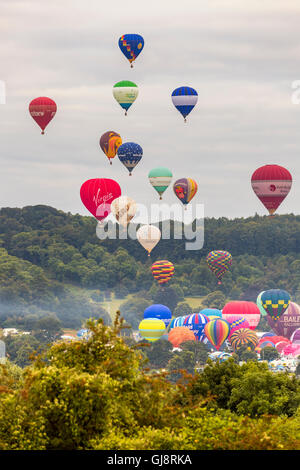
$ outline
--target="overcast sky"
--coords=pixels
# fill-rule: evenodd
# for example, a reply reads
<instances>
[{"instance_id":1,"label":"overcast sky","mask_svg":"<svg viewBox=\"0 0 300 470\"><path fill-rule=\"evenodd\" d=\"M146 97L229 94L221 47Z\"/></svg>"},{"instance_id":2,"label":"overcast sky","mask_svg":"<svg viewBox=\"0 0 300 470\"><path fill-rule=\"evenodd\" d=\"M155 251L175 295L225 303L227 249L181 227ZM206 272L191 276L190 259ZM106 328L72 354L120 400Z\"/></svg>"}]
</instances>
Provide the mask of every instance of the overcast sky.
<instances>
[{"instance_id":1,"label":"overcast sky","mask_svg":"<svg viewBox=\"0 0 300 470\"><path fill-rule=\"evenodd\" d=\"M290 193L277 212L300 214L300 104L292 104L292 83L300 78L300 4L298 0L230 0L226 1L188 0L115 1L91 0L0 0L0 79L6 83L6 105L0 105L0 155L1 161L0 184L0 207L23 207L27 205L46 204L65 211L89 215L79 197L80 186L86 179L101 177L113 178L119 182L123 193L142 203L149 204L158 200L157 194L148 181L148 171L157 166L166 166L173 171L173 182L180 177L192 177L198 182L198 192L193 201L203 205L207 217L244 217L268 213L252 191L250 181L253 171L260 166L273 163L285 166L293 175L293 185ZM100 136L108 130L119 132L124 142L132 141L142 145L144 155L131 177L116 156L111 167L99 146ZM48 96L56 101L59 110L43 136L28 111L29 102L37 96ZM172 90L183 85L192 86L199 93L198 103L185 122L170 100ZM114 83L126 79L132 80L139 86L139 96L125 117L124 112L111 94ZM144 37L145 47L132 69L118 47L118 38L125 33L138 33ZM164 196L165 202L174 204L177 200L170 186Z\"/></svg>"}]
</instances>

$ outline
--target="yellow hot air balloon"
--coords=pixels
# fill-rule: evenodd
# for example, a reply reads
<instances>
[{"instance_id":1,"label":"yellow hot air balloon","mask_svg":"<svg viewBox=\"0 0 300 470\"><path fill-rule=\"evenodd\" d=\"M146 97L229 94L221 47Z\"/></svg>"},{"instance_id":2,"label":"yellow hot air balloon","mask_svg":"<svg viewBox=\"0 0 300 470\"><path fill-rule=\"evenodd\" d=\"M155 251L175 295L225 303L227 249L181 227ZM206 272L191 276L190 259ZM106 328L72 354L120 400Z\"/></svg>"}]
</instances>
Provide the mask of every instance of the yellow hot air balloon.
<instances>
[{"instance_id":1,"label":"yellow hot air balloon","mask_svg":"<svg viewBox=\"0 0 300 470\"><path fill-rule=\"evenodd\" d=\"M111 205L111 211L119 224L126 228L128 224L135 215L137 210L136 203L133 199L127 196L121 196L118 198L114 199Z\"/></svg>"},{"instance_id":2,"label":"yellow hot air balloon","mask_svg":"<svg viewBox=\"0 0 300 470\"><path fill-rule=\"evenodd\" d=\"M155 246L156 246L159 241L161 237L161 233L160 229L153 225L142 225L138 230L136 234L137 235L137 239L142 246L143 246L148 253L149 257L152 250Z\"/></svg>"},{"instance_id":3,"label":"yellow hot air balloon","mask_svg":"<svg viewBox=\"0 0 300 470\"><path fill-rule=\"evenodd\" d=\"M151 342L153 342L159 340L161 336L165 333L166 327L165 323L161 320L156 318L148 318L142 320L139 325L139 331L142 337L146 339Z\"/></svg>"}]
</instances>

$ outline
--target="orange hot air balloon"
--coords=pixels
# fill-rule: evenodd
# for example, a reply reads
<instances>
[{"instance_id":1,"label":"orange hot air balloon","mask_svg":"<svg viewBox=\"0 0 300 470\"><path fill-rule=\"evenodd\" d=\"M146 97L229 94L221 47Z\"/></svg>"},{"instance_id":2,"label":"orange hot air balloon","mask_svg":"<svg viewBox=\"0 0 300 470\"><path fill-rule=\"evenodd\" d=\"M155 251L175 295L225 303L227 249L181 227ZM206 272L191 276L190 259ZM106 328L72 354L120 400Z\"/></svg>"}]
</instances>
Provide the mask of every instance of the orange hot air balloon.
<instances>
[{"instance_id":1,"label":"orange hot air balloon","mask_svg":"<svg viewBox=\"0 0 300 470\"><path fill-rule=\"evenodd\" d=\"M189 328L182 326L184 327L176 327L172 329L169 333L168 337L168 341L174 346L172 347L179 347L183 342L188 341L196 341L196 339L194 334Z\"/></svg>"},{"instance_id":2,"label":"orange hot air balloon","mask_svg":"<svg viewBox=\"0 0 300 470\"><path fill-rule=\"evenodd\" d=\"M118 149L122 143L122 140L119 134L113 131L107 131L101 136L100 141L99 143L102 150L108 158L110 163L111 164L112 164L111 159L112 159L116 156Z\"/></svg>"}]
</instances>

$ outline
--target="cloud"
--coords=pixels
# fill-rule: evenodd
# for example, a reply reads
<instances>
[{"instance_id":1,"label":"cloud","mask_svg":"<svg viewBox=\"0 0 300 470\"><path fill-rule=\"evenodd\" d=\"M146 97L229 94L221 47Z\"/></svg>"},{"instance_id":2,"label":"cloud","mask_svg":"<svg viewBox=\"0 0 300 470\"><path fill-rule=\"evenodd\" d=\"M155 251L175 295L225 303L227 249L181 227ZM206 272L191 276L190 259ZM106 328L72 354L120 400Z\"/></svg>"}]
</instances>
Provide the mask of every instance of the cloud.
<instances>
[{"instance_id":1,"label":"cloud","mask_svg":"<svg viewBox=\"0 0 300 470\"><path fill-rule=\"evenodd\" d=\"M63 210L87 214L79 198L79 188L86 179L96 177L111 177L119 181L123 191L144 205L156 201L156 194L147 180L149 169L163 165L172 169L174 180L185 175L196 179L199 187L195 202L204 203L206 216L248 216L257 212L264 215L265 210L252 191L250 183L251 174L259 166L269 163L276 163L287 167L293 173L294 183L290 194L278 212L298 212L299 191L297 184L299 169L299 106L292 104L292 81L300 79L298 63L300 44L298 29L299 6L295 2L282 0L274 1L188 1L184 4L168 1L147 3L133 0L130 4L117 0L110 4L97 1L2 1L0 54L2 67L0 79L6 81L7 105L0 105L0 120L1 177L0 194L1 206L22 206L30 204L48 204ZM129 181L127 171L115 157L111 167L99 146L100 135L109 129L120 133L124 141L135 141L143 147L144 155ZM35 96L51 96L58 103L58 111L43 137L28 112L28 104ZM173 89L184 84L195 87L199 95L198 103L185 124L181 116L172 105L170 95ZM145 47L132 70L118 48L118 38L122 33L135 31L145 36ZM139 87L139 95L126 117L112 95L113 84L122 79L132 79ZM175 198L170 187L163 196L166 202L173 203Z\"/></svg>"}]
</instances>

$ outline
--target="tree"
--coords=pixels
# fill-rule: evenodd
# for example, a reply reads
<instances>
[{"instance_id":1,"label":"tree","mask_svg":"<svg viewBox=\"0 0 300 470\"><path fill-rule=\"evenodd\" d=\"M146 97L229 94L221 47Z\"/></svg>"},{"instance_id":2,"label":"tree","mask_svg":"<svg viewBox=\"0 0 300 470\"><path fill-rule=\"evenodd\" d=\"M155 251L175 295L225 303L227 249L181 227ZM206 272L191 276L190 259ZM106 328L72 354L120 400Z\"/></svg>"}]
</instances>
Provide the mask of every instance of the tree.
<instances>
[{"instance_id":1,"label":"tree","mask_svg":"<svg viewBox=\"0 0 300 470\"><path fill-rule=\"evenodd\" d=\"M275 347L271 347L267 346L261 350L260 355L263 360L270 361L278 359L281 356Z\"/></svg>"}]
</instances>

